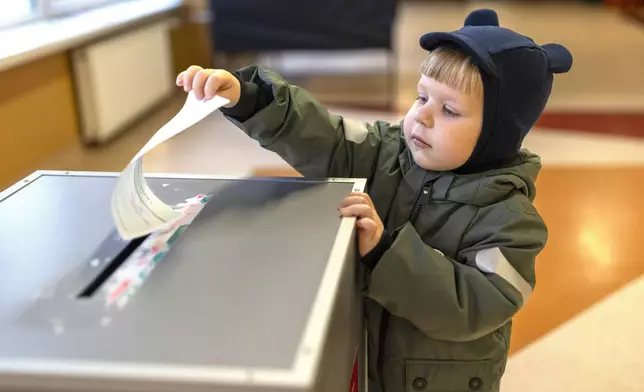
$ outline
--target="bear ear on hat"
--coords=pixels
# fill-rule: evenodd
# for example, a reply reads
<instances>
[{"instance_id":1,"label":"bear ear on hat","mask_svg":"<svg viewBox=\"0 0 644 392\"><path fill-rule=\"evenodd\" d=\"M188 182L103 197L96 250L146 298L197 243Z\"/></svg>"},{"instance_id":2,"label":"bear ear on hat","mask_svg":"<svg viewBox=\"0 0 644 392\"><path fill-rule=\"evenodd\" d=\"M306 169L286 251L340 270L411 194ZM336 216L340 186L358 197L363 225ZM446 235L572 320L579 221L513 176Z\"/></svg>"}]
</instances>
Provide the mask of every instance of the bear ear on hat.
<instances>
[{"instance_id":1,"label":"bear ear on hat","mask_svg":"<svg viewBox=\"0 0 644 392\"><path fill-rule=\"evenodd\" d=\"M562 45L553 43L542 45L542 47L547 55L549 71L550 71L556 74L561 73L566 73L571 69L573 61L572 55L569 50Z\"/></svg>"},{"instance_id":2,"label":"bear ear on hat","mask_svg":"<svg viewBox=\"0 0 644 392\"><path fill-rule=\"evenodd\" d=\"M471 12L465 19L464 26L499 26L499 21L497 13L491 9L479 9Z\"/></svg>"}]
</instances>

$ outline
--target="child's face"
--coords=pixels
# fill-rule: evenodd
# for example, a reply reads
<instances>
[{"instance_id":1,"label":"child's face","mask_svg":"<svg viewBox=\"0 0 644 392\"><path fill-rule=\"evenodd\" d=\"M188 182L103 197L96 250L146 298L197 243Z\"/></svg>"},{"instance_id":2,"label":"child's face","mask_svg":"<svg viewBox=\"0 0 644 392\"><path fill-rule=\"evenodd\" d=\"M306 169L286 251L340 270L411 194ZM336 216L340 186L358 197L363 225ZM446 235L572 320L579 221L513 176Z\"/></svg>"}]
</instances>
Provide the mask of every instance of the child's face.
<instances>
[{"instance_id":1,"label":"child's face","mask_svg":"<svg viewBox=\"0 0 644 392\"><path fill-rule=\"evenodd\" d=\"M450 87L422 74L418 84L418 97L416 101L411 107L404 120L404 134L406 142L413 155L416 164L427 170L438 171L444 171L456 169L465 163L472 153L480 134L482 125L483 107L482 97L467 94Z\"/></svg>"}]
</instances>

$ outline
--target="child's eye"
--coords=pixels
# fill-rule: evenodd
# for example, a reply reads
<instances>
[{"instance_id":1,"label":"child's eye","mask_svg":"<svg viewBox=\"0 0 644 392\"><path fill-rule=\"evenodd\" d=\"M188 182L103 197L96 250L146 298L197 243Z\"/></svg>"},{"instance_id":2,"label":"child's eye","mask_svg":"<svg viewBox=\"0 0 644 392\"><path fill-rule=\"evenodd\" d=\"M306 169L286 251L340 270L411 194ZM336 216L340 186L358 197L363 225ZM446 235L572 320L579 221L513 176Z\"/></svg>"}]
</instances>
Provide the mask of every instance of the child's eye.
<instances>
[{"instance_id":1,"label":"child's eye","mask_svg":"<svg viewBox=\"0 0 644 392\"><path fill-rule=\"evenodd\" d=\"M428 101L427 100L426 98L422 96L418 96L416 100L422 104L424 104Z\"/></svg>"},{"instance_id":2,"label":"child's eye","mask_svg":"<svg viewBox=\"0 0 644 392\"><path fill-rule=\"evenodd\" d=\"M456 117L460 116L459 114L451 110L446 106L443 106L443 111L446 116L451 117Z\"/></svg>"}]
</instances>

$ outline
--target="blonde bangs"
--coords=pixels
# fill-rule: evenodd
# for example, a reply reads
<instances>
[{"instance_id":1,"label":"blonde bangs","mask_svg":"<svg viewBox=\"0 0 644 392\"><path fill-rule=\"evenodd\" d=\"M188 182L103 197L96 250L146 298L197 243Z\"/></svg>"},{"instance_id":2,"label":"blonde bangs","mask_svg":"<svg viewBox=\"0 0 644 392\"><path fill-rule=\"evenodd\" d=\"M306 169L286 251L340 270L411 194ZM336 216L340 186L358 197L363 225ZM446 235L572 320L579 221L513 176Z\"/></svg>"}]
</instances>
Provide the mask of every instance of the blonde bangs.
<instances>
[{"instance_id":1,"label":"blonde bangs","mask_svg":"<svg viewBox=\"0 0 644 392\"><path fill-rule=\"evenodd\" d=\"M480 73L478 67L472 63L470 57L457 50L445 46L434 49L430 52L421 65L421 73L426 76L436 80L439 82L464 93L482 97L483 91L483 85Z\"/></svg>"}]
</instances>

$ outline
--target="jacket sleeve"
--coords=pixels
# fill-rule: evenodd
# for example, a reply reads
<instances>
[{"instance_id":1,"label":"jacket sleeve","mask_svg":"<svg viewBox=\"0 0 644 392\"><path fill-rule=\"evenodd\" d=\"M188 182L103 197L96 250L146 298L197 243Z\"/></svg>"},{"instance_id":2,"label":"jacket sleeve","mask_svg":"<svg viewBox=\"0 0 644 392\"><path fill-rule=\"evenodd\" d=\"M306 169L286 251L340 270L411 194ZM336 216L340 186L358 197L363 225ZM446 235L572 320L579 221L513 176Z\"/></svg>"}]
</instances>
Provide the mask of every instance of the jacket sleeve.
<instances>
[{"instance_id":1,"label":"jacket sleeve","mask_svg":"<svg viewBox=\"0 0 644 392\"><path fill-rule=\"evenodd\" d=\"M366 294L377 301L393 315L406 319L431 338L452 341L465 341L474 340L492 332L509 321L528 299L535 284L534 273L535 258L545 245L547 238L547 228L534 208L514 209L504 202L480 209L463 238L463 245L455 261L425 244L412 225L408 223L398 231L393 242L372 271Z\"/></svg>"},{"instance_id":2,"label":"jacket sleeve","mask_svg":"<svg viewBox=\"0 0 644 392\"><path fill-rule=\"evenodd\" d=\"M399 127L380 121L371 124L332 115L304 89L288 83L278 75L269 70L256 66L242 68L236 75L245 86L242 86L242 100L245 108L222 110L226 118L265 148L276 153L305 177L321 178L334 177L364 178L370 181L376 169L396 166L400 142ZM248 97L252 91L264 102L259 104L248 102Z\"/></svg>"}]
</instances>

